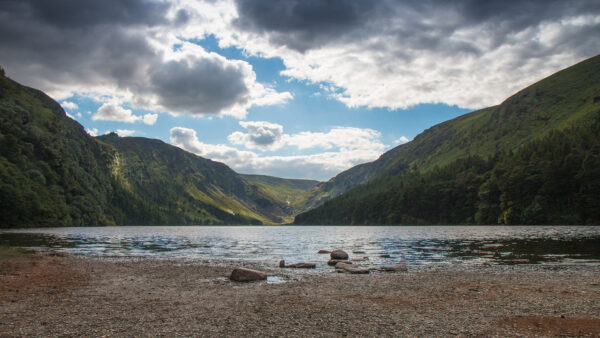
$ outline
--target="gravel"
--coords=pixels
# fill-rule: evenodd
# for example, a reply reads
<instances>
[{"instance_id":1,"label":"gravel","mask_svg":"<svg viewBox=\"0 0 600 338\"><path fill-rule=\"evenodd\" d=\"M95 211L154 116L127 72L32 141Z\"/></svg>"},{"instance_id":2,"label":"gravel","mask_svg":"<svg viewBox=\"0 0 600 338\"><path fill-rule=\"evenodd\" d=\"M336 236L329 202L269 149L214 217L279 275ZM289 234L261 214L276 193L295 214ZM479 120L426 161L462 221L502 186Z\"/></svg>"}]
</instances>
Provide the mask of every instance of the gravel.
<instances>
[{"instance_id":1,"label":"gravel","mask_svg":"<svg viewBox=\"0 0 600 338\"><path fill-rule=\"evenodd\" d=\"M330 270L305 270L285 269L260 267L271 277L266 281L246 283L231 282L227 278L237 265L207 265L201 262L180 260L128 259L107 259L76 257L53 257L39 255L33 258L21 258L3 262L0 271L0 336L301 336L543 336L566 335L600 336L600 271L596 265L540 266L535 265L462 267L450 265L415 267L408 266L408 272L373 272L367 275L338 274ZM247 262L246 267L258 268Z\"/></svg>"}]
</instances>

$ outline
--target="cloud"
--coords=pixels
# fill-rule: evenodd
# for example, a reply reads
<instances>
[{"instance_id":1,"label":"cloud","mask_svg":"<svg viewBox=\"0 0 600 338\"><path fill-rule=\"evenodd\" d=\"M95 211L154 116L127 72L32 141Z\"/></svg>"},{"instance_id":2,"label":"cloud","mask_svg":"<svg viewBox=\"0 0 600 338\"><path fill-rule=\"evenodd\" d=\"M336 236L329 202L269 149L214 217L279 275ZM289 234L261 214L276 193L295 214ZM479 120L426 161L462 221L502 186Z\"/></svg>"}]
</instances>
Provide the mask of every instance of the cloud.
<instances>
[{"instance_id":1,"label":"cloud","mask_svg":"<svg viewBox=\"0 0 600 338\"><path fill-rule=\"evenodd\" d=\"M285 143L289 145L295 146L299 149L307 149L317 147L325 149L331 149L336 147L343 151L361 150L377 152L381 152L386 147L379 140L381 135L378 131L367 128L341 127L336 127L325 133L321 132L302 132L297 134L285 136Z\"/></svg>"},{"instance_id":2,"label":"cloud","mask_svg":"<svg viewBox=\"0 0 600 338\"><path fill-rule=\"evenodd\" d=\"M123 122L132 123L137 121L141 119L141 117L133 115L131 110L122 108L120 105L113 103L104 103L98 110L95 115L92 116L92 120L116 121Z\"/></svg>"},{"instance_id":3,"label":"cloud","mask_svg":"<svg viewBox=\"0 0 600 338\"><path fill-rule=\"evenodd\" d=\"M243 145L247 148L251 149L270 150L275 150L281 148L283 145L282 141L283 130L283 126L265 121L260 121L248 122L242 121L238 123L247 130L247 133L235 132L228 136L228 140L233 144L239 145Z\"/></svg>"},{"instance_id":4,"label":"cloud","mask_svg":"<svg viewBox=\"0 0 600 338\"><path fill-rule=\"evenodd\" d=\"M66 109L71 110L78 109L78 105L76 103L69 101L64 101L60 103L63 108Z\"/></svg>"},{"instance_id":5,"label":"cloud","mask_svg":"<svg viewBox=\"0 0 600 338\"><path fill-rule=\"evenodd\" d=\"M152 114L148 113L150 114L144 114L142 118L143 123L149 125L153 125L156 123L158 116L158 114Z\"/></svg>"},{"instance_id":6,"label":"cloud","mask_svg":"<svg viewBox=\"0 0 600 338\"><path fill-rule=\"evenodd\" d=\"M401 136L401 137L393 141L394 144L402 144L406 143L410 141L410 139L409 139L405 136Z\"/></svg>"},{"instance_id":7,"label":"cloud","mask_svg":"<svg viewBox=\"0 0 600 338\"><path fill-rule=\"evenodd\" d=\"M92 117L92 120L114 121L130 123L141 121L148 125L152 125L156 122L158 115L156 114L146 114L142 116L133 115L132 111L129 109L125 109L117 103L113 102L104 103Z\"/></svg>"},{"instance_id":8,"label":"cloud","mask_svg":"<svg viewBox=\"0 0 600 338\"><path fill-rule=\"evenodd\" d=\"M295 134L285 134L281 125L264 121L242 121L238 123L248 132L234 132L228 136L229 142L235 145L242 145L249 149L258 149L263 151L270 150L277 150L285 146L295 147L299 150L304 150L314 148L318 148L322 150L338 149L343 152L361 150L370 151L376 153L380 153L385 149L385 145L380 142L381 135L378 131L367 128L341 127L335 127L326 132L302 132Z\"/></svg>"},{"instance_id":9,"label":"cloud","mask_svg":"<svg viewBox=\"0 0 600 338\"><path fill-rule=\"evenodd\" d=\"M466 0L443 2L430 0L420 1L362 1L238 0L231 29L221 29L215 33L223 46L239 46L249 53L269 57L281 57L286 67L282 74L294 79L316 83L326 83L334 89L329 95L351 107L362 106L372 107L403 108L422 103L442 103L472 108L496 105L509 95L543 77L583 59L597 54L600 46L600 3L590 0L558 1L482 1Z\"/></svg>"},{"instance_id":10,"label":"cloud","mask_svg":"<svg viewBox=\"0 0 600 338\"><path fill-rule=\"evenodd\" d=\"M90 135L94 137L98 136L99 131L98 130L97 128L88 128L90 129L86 129L86 132Z\"/></svg>"},{"instance_id":11,"label":"cloud","mask_svg":"<svg viewBox=\"0 0 600 338\"><path fill-rule=\"evenodd\" d=\"M356 128L345 128L339 127L323 135L328 135L323 143L312 143L311 146L330 146L329 151L307 155L285 156L261 156L251 151L241 150L225 145L220 144L216 145L203 143L198 138L195 130L182 127L175 127L170 130L170 141L175 145L200 156L224 163L238 172L252 174L263 174L281 177L304 178L326 180L340 172L358 164L375 160L386 148L375 136L377 132L368 129L365 133L370 139L360 141L356 138L345 142L341 141L336 143L340 147L335 149L331 146L334 142L329 138L342 135L345 131L349 135L358 133ZM289 139L294 140L293 145L300 144L300 139L290 135ZM308 133L301 133L304 137Z\"/></svg>"},{"instance_id":12,"label":"cloud","mask_svg":"<svg viewBox=\"0 0 600 338\"><path fill-rule=\"evenodd\" d=\"M292 97L289 92L280 93L257 82L252 66L247 62L229 59L214 53L207 52L199 46L179 40L179 33L191 19L188 12L166 1L112 0L107 3L93 0L47 2L42 0L9 0L0 2L0 58L13 77L21 82L41 89L58 99L71 97L74 93L101 101L116 100L127 103L133 108L140 108L157 112L198 115L205 114L245 116L251 106L284 103ZM172 49L176 43L180 48Z\"/></svg>"},{"instance_id":13,"label":"cloud","mask_svg":"<svg viewBox=\"0 0 600 338\"><path fill-rule=\"evenodd\" d=\"M135 130L121 129L117 129L116 132L120 137L125 137L133 135L135 132Z\"/></svg>"}]
</instances>

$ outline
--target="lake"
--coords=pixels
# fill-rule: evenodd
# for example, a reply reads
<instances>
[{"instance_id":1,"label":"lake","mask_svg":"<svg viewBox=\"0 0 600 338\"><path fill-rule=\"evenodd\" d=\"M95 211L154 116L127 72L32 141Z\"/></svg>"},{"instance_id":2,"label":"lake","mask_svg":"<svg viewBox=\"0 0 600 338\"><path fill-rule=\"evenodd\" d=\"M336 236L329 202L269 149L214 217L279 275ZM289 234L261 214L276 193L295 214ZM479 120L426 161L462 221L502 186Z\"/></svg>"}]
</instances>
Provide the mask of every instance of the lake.
<instances>
[{"instance_id":1,"label":"lake","mask_svg":"<svg viewBox=\"0 0 600 338\"><path fill-rule=\"evenodd\" d=\"M126 227L94 227L9 229L0 231L0 243L32 248L37 250L88 256L115 257L148 257L160 259L192 259L215 263L230 261L248 261L274 267L281 258L289 263L300 262L319 262L318 268L324 268L329 255L317 254L318 250L340 248L348 252L352 259L362 259L364 264L371 266L387 265L400 262L412 265L443 264L481 265L488 264L600 264L600 226L373 226L130 226Z\"/></svg>"}]
</instances>

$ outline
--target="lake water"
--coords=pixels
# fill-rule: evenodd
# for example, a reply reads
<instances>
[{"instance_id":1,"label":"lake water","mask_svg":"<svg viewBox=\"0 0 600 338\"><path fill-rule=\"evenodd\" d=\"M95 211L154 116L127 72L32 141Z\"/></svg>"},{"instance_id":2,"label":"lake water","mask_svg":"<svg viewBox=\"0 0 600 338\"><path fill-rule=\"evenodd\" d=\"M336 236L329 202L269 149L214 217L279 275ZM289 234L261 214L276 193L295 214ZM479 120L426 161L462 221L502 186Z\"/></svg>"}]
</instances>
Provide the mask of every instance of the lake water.
<instances>
[{"instance_id":1,"label":"lake water","mask_svg":"<svg viewBox=\"0 0 600 338\"><path fill-rule=\"evenodd\" d=\"M410 227L376 226L365 227L347 226L132 226L128 227L92 227L13 229L0 231L0 241L15 246L34 248L38 250L89 256L122 257L184 258L217 263L227 261L248 261L274 267L281 258L289 263L300 262L318 262L318 268L324 268L329 255L317 254L318 250L340 248L348 252L352 259L362 260L361 264L371 266L387 265L400 262L412 265L443 264L463 264L467 265L498 264L600 264L600 226L548 226L540 227L518 226L442 226Z\"/></svg>"}]
</instances>

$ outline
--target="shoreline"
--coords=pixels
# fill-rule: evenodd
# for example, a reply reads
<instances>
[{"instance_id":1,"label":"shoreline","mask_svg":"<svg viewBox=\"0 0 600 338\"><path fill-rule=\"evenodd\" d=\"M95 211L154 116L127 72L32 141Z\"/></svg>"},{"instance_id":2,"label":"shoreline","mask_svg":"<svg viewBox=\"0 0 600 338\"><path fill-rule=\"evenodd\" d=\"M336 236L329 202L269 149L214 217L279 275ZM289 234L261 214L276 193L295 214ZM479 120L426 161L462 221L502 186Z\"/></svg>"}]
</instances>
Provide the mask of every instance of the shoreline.
<instances>
[{"instance_id":1,"label":"shoreline","mask_svg":"<svg viewBox=\"0 0 600 338\"><path fill-rule=\"evenodd\" d=\"M391 335L410 336L505 336L600 335L600 272L596 266L582 266L570 265L557 268L524 266L488 266L469 271L453 269L416 269L410 266L408 272L374 273L367 275L352 275L329 272L258 267L250 262L245 266L266 271L269 275L282 277L284 282L264 282L236 283L227 278L232 269L243 265L207 265L194 260L117 259L32 254L0 259L0 336L99 336L172 336L176 335L297 336Z\"/></svg>"}]
</instances>

